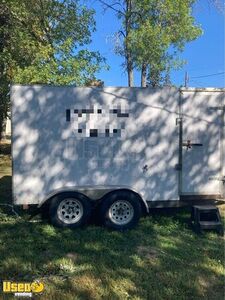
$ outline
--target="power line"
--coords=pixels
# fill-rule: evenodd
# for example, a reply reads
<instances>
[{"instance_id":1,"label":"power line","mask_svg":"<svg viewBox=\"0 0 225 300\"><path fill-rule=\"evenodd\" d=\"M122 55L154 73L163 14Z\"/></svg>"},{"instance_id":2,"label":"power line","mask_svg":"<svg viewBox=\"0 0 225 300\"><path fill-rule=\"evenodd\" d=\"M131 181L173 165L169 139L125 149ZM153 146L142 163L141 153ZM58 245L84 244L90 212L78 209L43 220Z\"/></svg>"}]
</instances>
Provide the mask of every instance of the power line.
<instances>
[{"instance_id":1,"label":"power line","mask_svg":"<svg viewBox=\"0 0 225 300\"><path fill-rule=\"evenodd\" d=\"M201 81L192 80L191 78L190 82L191 82L198 86L199 87L204 86L204 83L200 82Z\"/></svg>"},{"instance_id":2,"label":"power line","mask_svg":"<svg viewBox=\"0 0 225 300\"><path fill-rule=\"evenodd\" d=\"M187 88L190 81L195 82L197 83L198 82L192 79L194 79L205 78L215 76L221 75L225 74L225 72L221 72L210 74L198 76L193 77L189 76L188 72L186 70L185 74L184 83L185 88L186 86Z\"/></svg>"},{"instance_id":3,"label":"power line","mask_svg":"<svg viewBox=\"0 0 225 300\"><path fill-rule=\"evenodd\" d=\"M225 74L225 72L221 72L219 73L209 74L200 76L190 77L191 78L196 79L194 78L198 79L196 78L202 78L214 76L221 75Z\"/></svg>"}]
</instances>

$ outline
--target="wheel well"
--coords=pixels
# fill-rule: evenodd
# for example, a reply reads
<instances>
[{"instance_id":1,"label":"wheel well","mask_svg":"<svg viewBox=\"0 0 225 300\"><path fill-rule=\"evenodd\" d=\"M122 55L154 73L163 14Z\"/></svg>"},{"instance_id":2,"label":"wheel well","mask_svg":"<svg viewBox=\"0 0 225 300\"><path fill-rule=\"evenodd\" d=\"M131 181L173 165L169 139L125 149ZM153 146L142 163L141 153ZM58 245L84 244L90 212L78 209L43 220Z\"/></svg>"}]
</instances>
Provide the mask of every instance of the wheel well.
<instances>
[{"instance_id":1,"label":"wheel well","mask_svg":"<svg viewBox=\"0 0 225 300\"><path fill-rule=\"evenodd\" d=\"M39 207L39 208L44 214L44 215L48 214L49 210L49 207L52 200L54 198L57 196L58 196L70 193L74 194L78 194L78 193L83 195L83 196L87 198L88 197L83 194L77 191L62 191L60 192L55 194L46 199Z\"/></svg>"},{"instance_id":2,"label":"wheel well","mask_svg":"<svg viewBox=\"0 0 225 300\"><path fill-rule=\"evenodd\" d=\"M99 201L100 203L105 199L111 195L115 193L120 191L128 193L135 195L135 196L140 203L141 205L142 215L146 215L147 213L147 209L142 197L137 193L132 190L126 189L118 189L111 191L104 195Z\"/></svg>"},{"instance_id":3,"label":"wheel well","mask_svg":"<svg viewBox=\"0 0 225 300\"><path fill-rule=\"evenodd\" d=\"M140 202L142 211L142 215L146 215L148 211L147 210L146 204L144 203L143 199L138 193L133 191L134 190L126 189L116 189L104 194L104 196L98 200L94 201L95 202L97 207L103 200L112 194L116 192L121 191L128 193L132 193L137 199ZM78 193L83 195L83 196L87 197L86 195L79 191L62 191L60 192L55 194L51 196L42 203L39 208L40 208L40 210L44 212L44 214L48 213L49 207L50 204L53 198L57 196L69 193L74 193L74 194ZM90 200L92 200L91 198Z\"/></svg>"}]
</instances>

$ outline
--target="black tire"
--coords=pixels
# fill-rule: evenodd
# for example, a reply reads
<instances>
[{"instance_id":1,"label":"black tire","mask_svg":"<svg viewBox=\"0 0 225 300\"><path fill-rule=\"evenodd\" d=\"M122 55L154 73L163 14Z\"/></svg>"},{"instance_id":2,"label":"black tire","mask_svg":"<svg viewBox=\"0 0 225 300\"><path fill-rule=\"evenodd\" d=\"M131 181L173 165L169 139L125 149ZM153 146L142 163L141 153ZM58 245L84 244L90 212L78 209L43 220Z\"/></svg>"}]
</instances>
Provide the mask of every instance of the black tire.
<instances>
[{"instance_id":1,"label":"black tire","mask_svg":"<svg viewBox=\"0 0 225 300\"><path fill-rule=\"evenodd\" d=\"M57 195L52 199L50 204L49 211L50 219L52 224L57 227L72 228L77 228L82 226L86 224L90 217L92 208L91 203L88 197L87 197L82 194L74 192L67 192L62 194ZM68 209L71 211L68 213ZM64 204L64 208L62 208L63 206ZM69 216L68 218L67 220L67 216Z\"/></svg>"},{"instance_id":2,"label":"black tire","mask_svg":"<svg viewBox=\"0 0 225 300\"><path fill-rule=\"evenodd\" d=\"M125 191L116 191L111 193L105 197L102 201L99 212L101 220L103 225L109 228L117 230L124 230L133 228L138 222L142 214L141 204L139 199L134 193ZM120 213L116 213L117 215L113 216L113 210L116 206L117 202L119 208L124 205L125 209ZM116 218L118 215L119 220L119 214L123 215L123 220L128 223L119 224ZM125 215L130 211L134 213L128 214L129 220L125 220ZM131 209L129 210L129 208L133 208Z\"/></svg>"},{"instance_id":3,"label":"black tire","mask_svg":"<svg viewBox=\"0 0 225 300\"><path fill-rule=\"evenodd\" d=\"M42 205L40 209L41 215L42 220L45 221L49 221L49 212L50 202L48 201L46 202Z\"/></svg>"}]
</instances>

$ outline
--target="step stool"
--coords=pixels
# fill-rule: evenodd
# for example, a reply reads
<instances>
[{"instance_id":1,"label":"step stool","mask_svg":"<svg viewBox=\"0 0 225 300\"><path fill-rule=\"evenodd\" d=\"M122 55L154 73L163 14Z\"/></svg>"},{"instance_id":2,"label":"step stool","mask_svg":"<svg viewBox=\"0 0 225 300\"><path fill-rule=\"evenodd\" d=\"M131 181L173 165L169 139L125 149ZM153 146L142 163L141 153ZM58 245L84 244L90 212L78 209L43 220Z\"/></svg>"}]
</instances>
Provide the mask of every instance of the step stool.
<instances>
[{"instance_id":1,"label":"step stool","mask_svg":"<svg viewBox=\"0 0 225 300\"><path fill-rule=\"evenodd\" d=\"M204 230L216 230L219 234L223 235L224 229L223 231L223 226L222 224L220 215L219 210L216 206L210 205L204 205L200 206L192 206L191 216L191 220L195 230L200 233Z\"/></svg>"}]
</instances>

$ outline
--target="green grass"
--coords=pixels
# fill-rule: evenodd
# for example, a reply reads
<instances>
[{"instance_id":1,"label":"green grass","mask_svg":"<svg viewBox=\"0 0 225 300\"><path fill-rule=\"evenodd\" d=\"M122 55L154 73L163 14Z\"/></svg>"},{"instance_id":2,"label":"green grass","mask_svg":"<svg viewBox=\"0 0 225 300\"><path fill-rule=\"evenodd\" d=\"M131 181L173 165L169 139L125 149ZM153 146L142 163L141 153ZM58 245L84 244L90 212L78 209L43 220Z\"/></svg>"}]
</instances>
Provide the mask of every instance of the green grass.
<instances>
[{"instance_id":1,"label":"green grass","mask_svg":"<svg viewBox=\"0 0 225 300\"><path fill-rule=\"evenodd\" d=\"M107 230L98 226L91 225L83 229L76 230L58 229L41 220L37 217L32 221L28 221L27 215L23 215L22 219L14 217L9 208L0 206L0 278L4 280L27 281L39 279L45 283L45 289L44 294L36 298L43 300L108 299L142 299L165 300L199 299L220 300L224 299L224 238L210 232L200 236L196 235L188 226L189 212L185 209L174 211L161 211L142 219L137 227L133 230L122 233ZM10 155L1 155L0 194L0 202L11 202L10 179ZM12 296L3 296L0 291L0 299L16 299Z\"/></svg>"}]
</instances>

